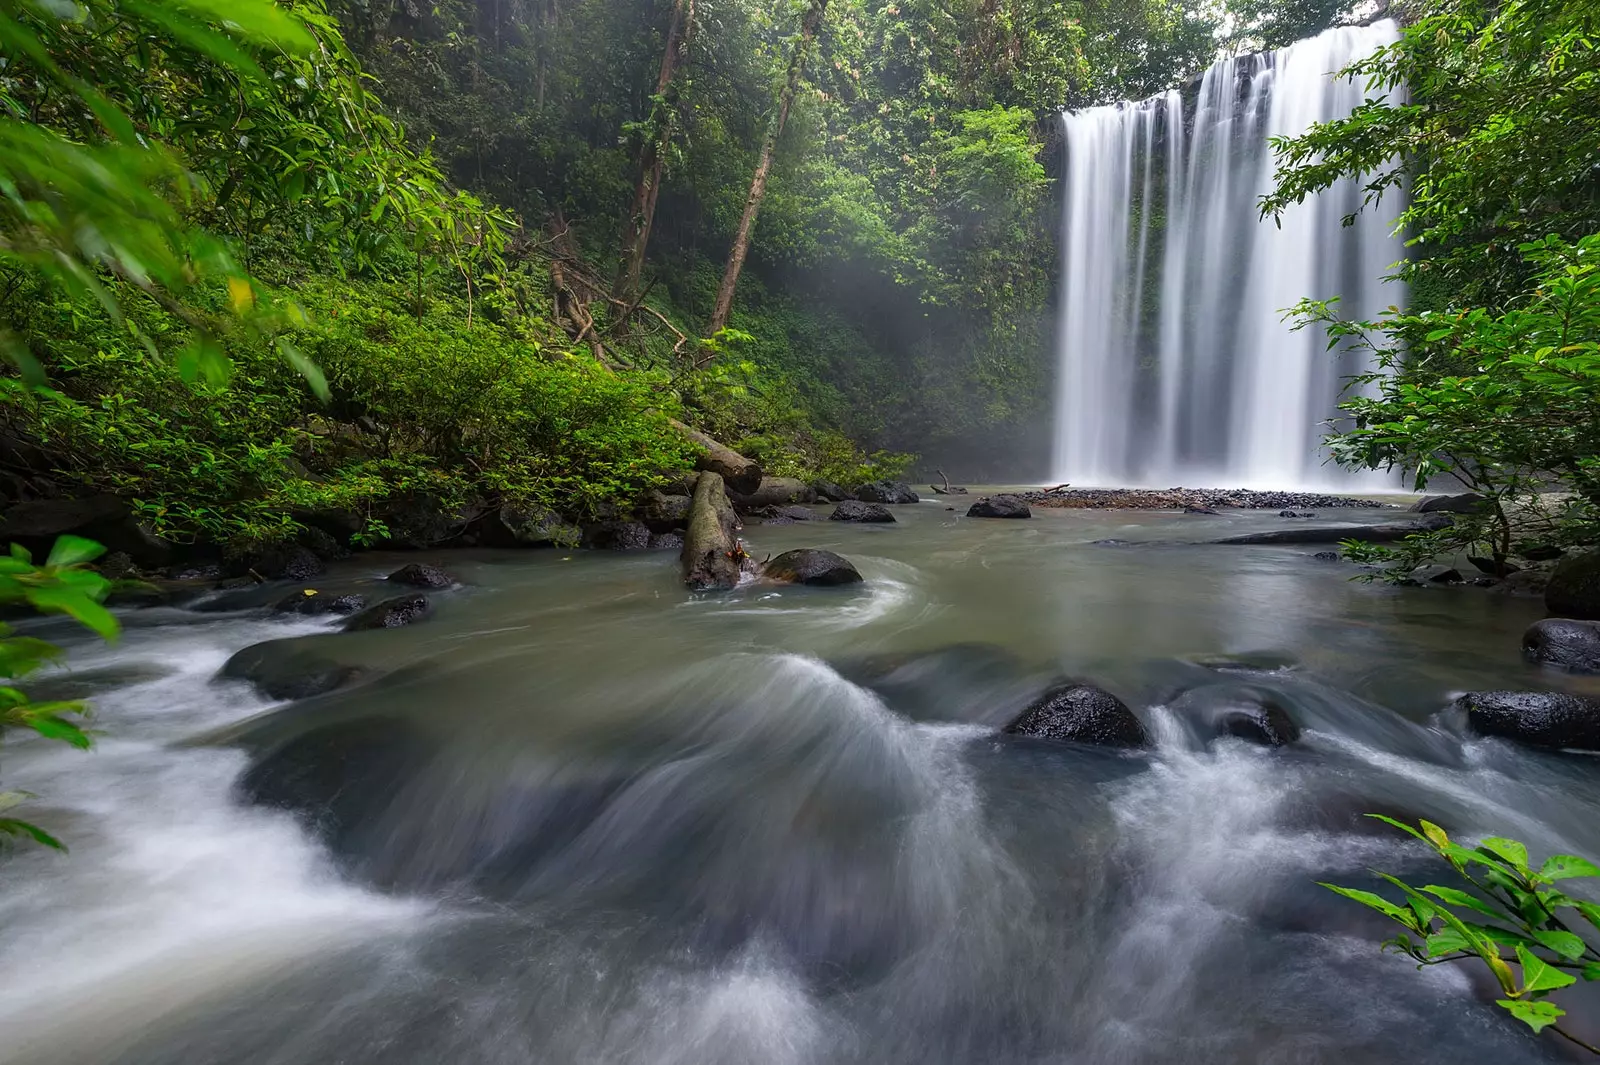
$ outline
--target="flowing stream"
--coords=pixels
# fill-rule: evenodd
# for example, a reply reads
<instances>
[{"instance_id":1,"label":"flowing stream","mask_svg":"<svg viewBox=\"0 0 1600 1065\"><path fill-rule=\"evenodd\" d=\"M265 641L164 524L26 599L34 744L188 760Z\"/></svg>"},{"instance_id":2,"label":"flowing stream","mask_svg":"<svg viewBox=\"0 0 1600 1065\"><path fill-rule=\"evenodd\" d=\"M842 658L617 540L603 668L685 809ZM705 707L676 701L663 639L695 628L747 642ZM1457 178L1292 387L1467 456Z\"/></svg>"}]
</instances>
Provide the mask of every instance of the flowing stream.
<instances>
[{"instance_id":1,"label":"flowing stream","mask_svg":"<svg viewBox=\"0 0 1600 1065\"><path fill-rule=\"evenodd\" d=\"M1167 486L1178 483L1273 488L1349 486L1361 478L1326 465L1320 443L1348 377L1367 368L1353 352L1329 352L1319 329L1292 330L1283 313L1304 298L1339 298L1340 314L1365 319L1404 299L1402 286L1382 279L1403 254L1400 239L1388 232L1396 209L1391 199L1342 223L1361 204L1360 182L1349 178L1287 210L1278 221L1258 219L1258 200L1274 188L1273 137L1300 135L1316 122L1344 117L1368 97L1362 81L1330 76L1396 38L1396 25L1385 20L1372 26L1335 29L1277 51L1221 60L1206 71L1196 93L1171 92L1145 100L1066 114L1065 251L1054 479L1078 484ZM1367 473L1368 487L1381 490L1383 483Z\"/></svg>"},{"instance_id":2,"label":"flowing stream","mask_svg":"<svg viewBox=\"0 0 1600 1065\"><path fill-rule=\"evenodd\" d=\"M1468 737L1445 710L1454 690L1552 684L1518 659L1518 636L1539 605L1469 589L1395 589L1349 582L1351 567L1310 558L1310 549L1201 546L1191 541L1281 524L1277 517L1043 511L1029 521L982 521L927 502L898 508L894 527L805 524L749 530L755 554L816 545L846 553L869 579L856 589L747 588L719 599L686 597L669 554L456 553L438 556L463 584L437 596L437 616L405 629L342 635L323 622L157 609L128 613L124 639L111 649L75 639L57 690L95 691L100 743L91 754L27 740L7 749L6 784L41 794L33 814L73 846L69 855L23 850L0 864L0 1060L10 1065L272 1065L488 1063L935 1063L1502 1064L1568 1060L1561 1045L1513 1026L1469 970L1415 968L1376 949L1387 929L1313 881L1366 882L1368 867L1441 877L1363 811L1430 817L1459 834L1508 833L1546 850L1600 855L1600 770L1595 761ZM1152 750L1128 753L1004 737L997 728L1054 675L1088 677L1122 695L1156 739ZM279 705L213 676L232 651L271 638L365 670L350 688ZM1240 685L1273 693L1305 731L1297 745L1274 750L1205 735L1184 707ZM321 587L368 591L397 560L368 555L343 564ZM1574 996L1575 1027L1594 1038L1600 1007Z\"/></svg>"}]
</instances>

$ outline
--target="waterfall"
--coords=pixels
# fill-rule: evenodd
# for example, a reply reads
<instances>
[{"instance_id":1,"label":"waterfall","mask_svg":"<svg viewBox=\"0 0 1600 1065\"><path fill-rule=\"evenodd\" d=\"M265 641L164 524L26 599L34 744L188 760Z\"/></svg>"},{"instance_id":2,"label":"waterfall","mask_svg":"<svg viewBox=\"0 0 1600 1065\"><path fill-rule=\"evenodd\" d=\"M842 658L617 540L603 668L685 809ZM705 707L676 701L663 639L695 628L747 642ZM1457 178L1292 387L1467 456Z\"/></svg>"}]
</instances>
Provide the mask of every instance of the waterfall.
<instances>
[{"instance_id":1,"label":"waterfall","mask_svg":"<svg viewBox=\"0 0 1600 1065\"><path fill-rule=\"evenodd\" d=\"M1353 352L1329 351L1321 330L1293 331L1282 313L1304 297L1339 297L1341 314L1366 318L1403 299L1401 286L1382 277L1403 254L1400 238L1390 234L1391 203L1359 213L1348 227L1342 222L1361 202L1360 180L1346 179L1284 212L1279 222L1259 219L1257 201L1273 187L1272 137L1298 135L1317 122L1346 116L1366 98L1365 85L1333 74L1398 37L1394 22L1334 29L1276 52L1222 59L1207 70L1191 98L1175 90L1142 101L1088 109L1064 115L1066 145L1064 271L1053 479L1084 485L1193 485L1266 488L1389 487L1387 476L1345 472L1327 462L1321 442L1349 376L1364 368Z\"/></svg>"}]
</instances>

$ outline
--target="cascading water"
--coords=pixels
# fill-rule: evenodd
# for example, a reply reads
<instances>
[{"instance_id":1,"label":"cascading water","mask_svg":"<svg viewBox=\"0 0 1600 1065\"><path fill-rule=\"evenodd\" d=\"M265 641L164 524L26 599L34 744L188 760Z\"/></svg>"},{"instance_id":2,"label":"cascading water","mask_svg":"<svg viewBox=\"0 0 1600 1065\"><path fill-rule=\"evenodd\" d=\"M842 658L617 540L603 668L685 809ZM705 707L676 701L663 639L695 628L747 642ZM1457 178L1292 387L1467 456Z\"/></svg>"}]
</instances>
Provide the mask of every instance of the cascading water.
<instances>
[{"instance_id":1,"label":"cascading water","mask_svg":"<svg viewBox=\"0 0 1600 1065\"><path fill-rule=\"evenodd\" d=\"M1135 103L1087 109L1065 116L1067 151L1063 312L1054 460L1055 480L1087 485L1192 484L1270 488L1349 486L1360 478L1329 465L1320 442L1348 377L1364 368L1352 352L1329 352L1320 330L1293 331L1282 315L1302 298L1339 296L1342 313L1366 318L1403 298L1399 285L1382 277L1403 253L1386 211L1364 210L1349 227L1342 223L1361 203L1360 181L1349 178L1285 211L1278 223L1258 220L1258 200L1273 187L1272 137L1301 134L1314 123L1346 116L1367 97L1364 83L1332 75L1397 37L1396 26L1387 20L1368 27L1338 28L1276 52L1225 59L1208 69L1192 102L1176 90ZM1366 475L1370 487L1387 486L1387 479Z\"/></svg>"}]
</instances>

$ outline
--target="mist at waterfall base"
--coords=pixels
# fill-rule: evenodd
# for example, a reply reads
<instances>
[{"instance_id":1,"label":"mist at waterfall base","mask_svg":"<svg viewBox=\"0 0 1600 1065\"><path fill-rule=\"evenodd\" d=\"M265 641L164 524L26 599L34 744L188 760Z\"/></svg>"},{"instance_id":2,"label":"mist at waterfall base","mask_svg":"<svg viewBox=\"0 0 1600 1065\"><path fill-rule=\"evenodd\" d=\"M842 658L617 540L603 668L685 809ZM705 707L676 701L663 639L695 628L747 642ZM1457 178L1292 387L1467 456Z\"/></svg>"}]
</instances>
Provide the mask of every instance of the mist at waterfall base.
<instances>
[{"instance_id":1,"label":"mist at waterfall base","mask_svg":"<svg viewBox=\"0 0 1600 1065\"><path fill-rule=\"evenodd\" d=\"M1425 970L1377 949L1391 927L1314 882L1372 886L1371 867L1431 883L1449 875L1363 811L1434 819L1456 835L1512 834L1536 851L1600 855L1600 779L1593 760L1472 737L1444 711L1454 690L1549 686L1516 652L1538 604L1458 588L1425 592L1351 583L1348 570L1289 548L1232 549L1193 541L1282 525L1276 515L1041 511L1030 522L984 522L927 502L898 508L889 528L811 522L746 530L756 556L808 545L846 554L867 579L853 588L748 588L722 598L687 598L670 553L456 552L438 559L460 580L425 623L396 630L342 634L332 622L158 608L124 614L124 639L106 648L50 621L29 628L70 643L66 682L93 693L101 739L93 752L7 737L5 783L42 797L27 808L73 851L20 850L0 866L0 1061L8 1065L973 1065L1519 1065L1566 1060L1560 1041L1520 1029L1463 966ZM1058 675L1090 678L1127 700L1153 739L1132 752L1003 736L998 726ZM361 670L348 689L279 705L215 674L231 653L266 639ZM1198 728L1205 705L1253 692L1270 694L1305 730L1293 747L1267 749ZM321 587L382 596L382 575L405 559L367 555L339 564ZM1578 1031L1593 1038L1600 1008L1562 991ZM1096 546L1107 537L1153 542L1143 549Z\"/></svg>"},{"instance_id":2,"label":"mist at waterfall base","mask_svg":"<svg viewBox=\"0 0 1600 1065\"><path fill-rule=\"evenodd\" d=\"M1259 218L1258 201L1274 187L1273 137L1299 135L1314 123L1346 116L1368 97L1364 81L1331 76L1398 37L1394 22L1336 29L1274 52L1224 59L1207 70L1194 97L1176 90L1138 102L1067 113L1063 282L1054 480L1101 486L1394 489L1398 482L1385 474L1347 472L1328 462L1322 443L1349 377L1368 368L1356 351L1329 351L1321 329L1292 330L1283 313L1304 298L1338 298L1341 315L1366 319L1403 300L1403 285L1382 280L1403 254L1401 240L1390 232L1396 209L1391 198L1346 220L1361 204L1361 181L1348 178L1286 210L1277 223Z\"/></svg>"}]
</instances>

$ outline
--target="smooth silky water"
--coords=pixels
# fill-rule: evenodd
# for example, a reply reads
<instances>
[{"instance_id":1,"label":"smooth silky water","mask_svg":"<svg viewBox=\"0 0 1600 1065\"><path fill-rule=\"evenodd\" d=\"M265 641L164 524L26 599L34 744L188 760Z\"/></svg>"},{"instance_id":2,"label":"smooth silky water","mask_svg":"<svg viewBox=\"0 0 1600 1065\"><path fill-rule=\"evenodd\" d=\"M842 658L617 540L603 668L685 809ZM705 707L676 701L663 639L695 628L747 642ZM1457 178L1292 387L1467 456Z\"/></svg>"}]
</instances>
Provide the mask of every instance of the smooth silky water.
<instances>
[{"instance_id":1,"label":"smooth silky water","mask_svg":"<svg viewBox=\"0 0 1600 1065\"><path fill-rule=\"evenodd\" d=\"M0 867L0 1060L11 1063L323 1065L327 1063L1169 1063L1507 1063L1563 1060L1564 1048L1509 1023L1467 969L1413 967L1376 949L1387 930L1313 881L1362 882L1368 867L1440 877L1363 811L1429 817L1462 834L1513 834L1535 848L1600 855L1600 764L1467 737L1443 710L1460 689L1553 684L1517 659L1518 636L1540 605L1469 589L1397 589L1349 581L1355 567L1311 559L1313 548L1206 546L1189 542L1283 524L1279 517L1039 510L1031 521L976 521L928 500L881 528L824 523L749 529L756 556L804 545L837 549L868 577L859 589L748 588L717 598L685 595L671 554L523 553L440 555L465 586L436 596L437 616L407 629L340 635L327 623L151 610L130 614L118 646L72 643L73 683L98 686L95 752L25 741L7 749L7 783L43 795L35 815L73 845L70 856L23 850ZM996 728L1040 686L1061 673L1101 682L1133 705L1156 741L1150 753L1120 753L1002 737ZM233 650L285 636L369 671L348 691L279 707L212 676ZM1170 705L1183 691L1220 683L1272 690L1306 730L1298 746L1277 750L1201 738ZM322 585L373 586L392 560L365 555ZM1240 654L1268 671L1228 674L1191 659ZM1576 998L1577 1028L1595 1033L1596 1003ZM892 660L902 665L879 695L864 685ZM245 800L318 805L315 819Z\"/></svg>"}]
</instances>

